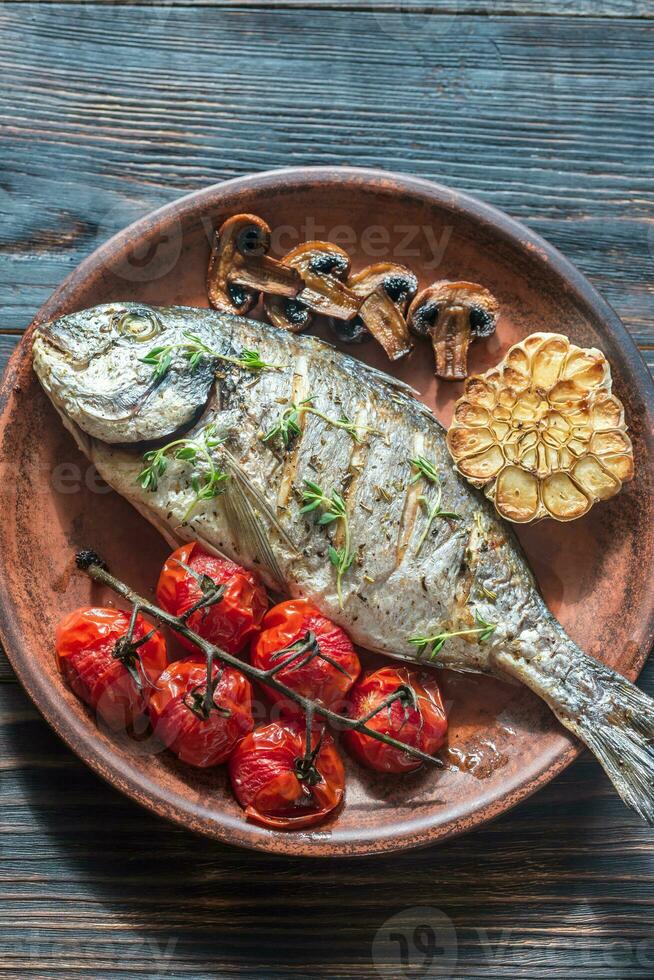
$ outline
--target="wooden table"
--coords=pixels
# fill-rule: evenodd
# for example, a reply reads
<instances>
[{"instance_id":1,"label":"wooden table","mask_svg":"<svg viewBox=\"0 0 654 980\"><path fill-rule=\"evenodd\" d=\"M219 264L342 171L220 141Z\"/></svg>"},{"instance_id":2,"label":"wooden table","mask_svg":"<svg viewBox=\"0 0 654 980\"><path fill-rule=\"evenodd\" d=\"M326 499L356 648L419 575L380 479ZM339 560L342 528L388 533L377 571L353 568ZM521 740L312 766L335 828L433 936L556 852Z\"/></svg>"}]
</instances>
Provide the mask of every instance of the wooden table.
<instances>
[{"instance_id":1,"label":"wooden table","mask_svg":"<svg viewBox=\"0 0 654 980\"><path fill-rule=\"evenodd\" d=\"M654 6L650 0L353 0L260 2L60 3L5 1L0 7L0 356L4 362L40 303L79 260L128 221L179 195L226 177L287 164L349 163L409 171L467 190L521 218L563 250L611 301L654 366ZM414 926L454 924L457 947L436 951L431 967L412 977L627 978L654 976L654 838L618 801L596 763L586 756L547 789L491 826L446 846L380 860L305 863L238 851L190 836L147 814L100 782L59 742L32 707L2 658L0 693L0 978L288 978L402 978L399 938L383 946L390 916L405 913L391 929L404 935L411 964L420 964ZM654 664L642 675L642 684L654 695Z\"/></svg>"}]
</instances>

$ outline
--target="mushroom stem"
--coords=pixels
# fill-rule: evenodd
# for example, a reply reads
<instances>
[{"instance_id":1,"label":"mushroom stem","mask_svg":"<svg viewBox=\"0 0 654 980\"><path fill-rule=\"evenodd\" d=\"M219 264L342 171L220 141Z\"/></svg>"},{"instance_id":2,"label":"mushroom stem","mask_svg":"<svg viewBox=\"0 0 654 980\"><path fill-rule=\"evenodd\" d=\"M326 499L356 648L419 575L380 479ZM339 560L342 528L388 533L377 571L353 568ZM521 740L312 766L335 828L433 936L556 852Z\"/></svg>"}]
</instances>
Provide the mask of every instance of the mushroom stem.
<instances>
[{"instance_id":1,"label":"mushroom stem","mask_svg":"<svg viewBox=\"0 0 654 980\"><path fill-rule=\"evenodd\" d=\"M447 380L463 380L467 375L467 355L470 344L476 338L487 338L494 332L499 313L499 302L485 287L466 281L439 281L424 289L412 302L408 315L409 328L416 334L431 340L435 357L437 377Z\"/></svg>"},{"instance_id":2,"label":"mushroom stem","mask_svg":"<svg viewBox=\"0 0 654 980\"><path fill-rule=\"evenodd\" d=\"M436 366L436 375L444 379L453 380L464 380L467 375L467 356L472 336L470 324L469 310L462 306L457 305L444 308L440 313L435 326L431 334Z\"/></svg>"},{"instance_id":3,"label":"mushroom stem","mask_svg":"<svg viewBox=\"0 0 654 980\"><path fill-rule=\"evenodd\" d=\"M359 310L359 315L364 323L371 333L384 349L390 360L398 360L410 352L412 345L405 318L395 305L389 300L381 285L364 300Z\"/></svg>"},{"instance_id":4,"label":"mushroom stem","mask_svg":"<svg viewBox=\"0 0 654 980\"><path fill-rule=\"evenodd\" d=\"M295 297L302 287L302 278L296 270L281 263L268 255L251 256L245 257L237 253L234 257L233 265L228 275L228 281L264 292L268 292L287 297Z\"/></svg>"},{"instance_id":5,"label":"mushroom stem","mask_svg":"<svg viewBox=\"0 0 654 980\"><path fill-rule=\"evenodd\" d=\"M356 315L360 302L358 298L346 285L333 275L329 274L318 274L307 270L303 272L304 287L297 296L298 301L305 303L312 310L323 315L349 319Z\"/></svg>"}]
</instances>

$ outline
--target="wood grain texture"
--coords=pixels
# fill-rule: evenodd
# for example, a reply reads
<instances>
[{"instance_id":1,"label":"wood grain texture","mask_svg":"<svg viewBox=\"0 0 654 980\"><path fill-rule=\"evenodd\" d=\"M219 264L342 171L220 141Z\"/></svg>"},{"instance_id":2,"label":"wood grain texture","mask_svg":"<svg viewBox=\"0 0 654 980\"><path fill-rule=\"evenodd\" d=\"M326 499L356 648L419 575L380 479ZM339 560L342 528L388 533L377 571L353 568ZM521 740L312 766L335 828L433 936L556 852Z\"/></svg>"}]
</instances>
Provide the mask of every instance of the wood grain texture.
<instances>
[{"instance_id":1,"label":"wood grain texture","mask_svg":"<svg viewBox=\"0 0 654 980\"><path fill-rule=\"evenodd\" d=\"M402 16L416 12L438 16L451 15L517 16L527 14L538 14L542 16L652 18L654 14L649 0L327 0L230 0L174 0L174 6L207 6L220 9L241 8L249 11L268 8L278 10L288 9L317 10L331 9L341 11L371 11ZM134 0L97 0L99 5L133 5ZM155 8L161 5L160 0L140 0L139 5ZM33 0L4 0L8 3L31 3ZM88 0L67 0L67 2L81 4ZM37 0L37 2L56 2L56 0Z\"/></svg>"},{"instance_id":2,"label":"wood grain texture","mask_svg":"<svg viewBox=\"0 0 654 980\"><path fill-rule=\"evenodd\" d=\"M394 168L441 180L506 209L557 244L597 285L642 343L654 343L651 290L654 262L653 202L654 107L649 93L654 49L654 23L612 19L609 45L601 18L463 17L452 19L406 14L400 36L390 14L237 9L43 6L36 4L26 18L20 4L0 7L0 120L5 132L0 215L0 329L25 327L39 303L77 262L110 234L153 207L220 178L290 163L346 163Z\"/></svg>"},{"instance_id":3,"label":"wood grain texture","mask_svg":"<svg viewBox=\"0 0 654 980\"><path fill-rule=\"evenodd\" d=\"M85 254L128 221L181 194L221 178L290 163L345 163L401 169L466 189L525 221L563 250L613 303L654 366L654 125L652 4L625 0L499 0L414 0L353 0L217 3L208 6L3 3L0 15L0 363L4 361L39 304ZM397 962L387 950L373 960L373 938L388 916L423 905L442 910L458 931L457 978L650 978L654 973L654 851L651 833L621 806L595 762L586 755L544 792L474 836L431 850L383 860L307 864L230 850L167 826L110 790L77 762L40 719L16 683L0 684L0 978L153 978L398 978ZM654 665L648 666L640 682L654 695ZM10 668L0 656L0 680L11 681ZM425 913L408 912L410 925L425 923Z\"/></svg>"}]
</instances>

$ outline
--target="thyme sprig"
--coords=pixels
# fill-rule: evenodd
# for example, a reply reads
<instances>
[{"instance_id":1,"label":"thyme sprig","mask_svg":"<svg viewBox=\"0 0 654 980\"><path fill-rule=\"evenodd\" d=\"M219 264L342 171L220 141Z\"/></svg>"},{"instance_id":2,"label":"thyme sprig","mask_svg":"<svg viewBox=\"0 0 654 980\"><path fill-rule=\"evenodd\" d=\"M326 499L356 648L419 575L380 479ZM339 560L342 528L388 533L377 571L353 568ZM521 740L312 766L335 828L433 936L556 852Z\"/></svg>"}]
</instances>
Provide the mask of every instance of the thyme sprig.
<instances>
[{"instance_id":1,"label":"thyme sprig","mask_svg":"<svg viewBox=\"0 0 654 980\"><path fill-rule=\"evenodd\" d=\"M416 549L416 555L419 554L436 518L440 518L452 520L462 520L461 515L453 511L444 510L441 506L442 498L442 485L440 477L435 468L434 464L424 457L420 456L409 459L411 464L417 471L409 482L414 485L421 477L438 487L435 500L431 505L426 496L420 494L418 501L425 513L427 520Z\"/></svg>"},{"instance_id":2,"label":"thyme sprig","mask_svg":"<svg viewBox=\"0 0 654 980\"><path fill-rule=\"evenodd\" d=\"M180 349L193 370L205 356L230 363L249 371L256 372L267 370L278 370L282 366L264 361L256 350L243 348L239 356L230 356L221 353L205 343L199 335L189 332L183 332L185 341L152 348L140 361L154 367L153 376L154 380L163 380L172 365L173 352Z\"/></svg>"},{"instance_id":3,"label":"thyme sprig","mask_svg":"<svg viewBox=\"0 0 654 980\"><path fill-rule=\"evenodd\" d=\"M342 579L351 566L355 557L351 549L349 519L345 503L341 495L333 488L329 497L317 483L304 479L303 505L299 513L306 514L320 510L322 511L317 523L321 526L327 526L337 521L341 521L344 539L343 547L337 549L330 544L328 550L329 561L336 570L337 576L337 590L339 606L343 608L342 585Z\"/></svg>"},{"instance_id":4,"label":"thyme sprig","mask_svg":"<svg viewBox=\"0 0 654 980\"><path fill-rule=\"evenodd\" d=\"M418 656L422 656L428 648L431 660L440 652L447 641L453 637L477 635L480 643L489 639L497 629L497 625L485 621L479 612L475 609L475 622L479 625L475 628L453 631L443 631L431 636L414 636L410 638L409 642L417 647Z\"/></svg>"},{"instance_id":5,"label":"thyme sprig","mask_svg":"<svg viewBox=\"0 0 654 980\"><path fill-rule=\"evenodd\" d=\"M314 415L332 427L342 429L348 433L354 441L358 443L362 441L362 436L366 434L382 435L381 431L369 426L356 423L343 413L336 420L314 407L315 396L310 396L298 403L292 402L283 410L278 420L265 434L262 438L263 443L278 441L283 449L287 449L293 439L301 433L301 415L306 413Z\"/></svg>"},{"instance_id":6,"label":"thyme sprig","mask_svg":"<svg viewBox=\"0 0 654 980\"><path fill-rule=\"evenodd\" d=\"M200 465L201 469L192 474L191 483L195 495L181 521L186 522L197 505L202 501L213 499L224 491L228 475L215 462L212 451L224 441L216 436L216 426L212 423L203 428L196 438L179 438L157 449L146 452L143 457L145 465L138 476L138 481L143 489L150 492L156 491L161 477L166 471L169 457Z\"/></svg>"},{"instance_id":7,"label":"thyme sprig","mask_svg":"<svg viewBox=\"0 0 654 980\"><path fill-rule=\"evenodd\" d=\"M212 679L214 658L218 658L223 663L235 668L252 680L272 688L300 706L306 712L309 731L311 731L314 712L331 723L340 730L356 730L433 766L443 769L443 763L439 758L429 755L418 748L368 726L367 722L376 714L387 709L390 700L396 700L400 692L396 691L365 716L358 719L334 711L323 704L312 700L280 681L274 674L279 665L268 670L262 670L214 645L193 631L181 617L177 617L153 604L110 573L101 558L91 550L83 550L76 555L76 565L98 583L107 586L132 605L134 617L141 611L158 622L168 626L195 645L204 654L207 664L207 677ZM204 708L200 708L201 713L210 708L214 693L210 682L206 687Z\"/></svg>"},{"instance_id":8,"label":"thyme sprig","mask_svg":"<svg viewBox=\"0 0 654 980\"><path fill-rule=\"evenodd\" d=\"M433 483L439 483L439 475L436 470L434 464L424 457L418 456L410 458L409 462L414 467L416 471L410 481L410 485L417 483L422 477Z\"/></svg>"},{"instance_id":9,"label":"thyme sprig","mask_svg":"<svg viewBox=\"0 0 654 980\"><path fill-rule=\"evenodd\" d=\"M265 443L278 441L283 449L287 449L294 438L301 433L300 420L300 414L310 403L310 398L297 403L293 402L284 409L276 423L263 435L262 440Z\"/></svg>"}]
</instances>

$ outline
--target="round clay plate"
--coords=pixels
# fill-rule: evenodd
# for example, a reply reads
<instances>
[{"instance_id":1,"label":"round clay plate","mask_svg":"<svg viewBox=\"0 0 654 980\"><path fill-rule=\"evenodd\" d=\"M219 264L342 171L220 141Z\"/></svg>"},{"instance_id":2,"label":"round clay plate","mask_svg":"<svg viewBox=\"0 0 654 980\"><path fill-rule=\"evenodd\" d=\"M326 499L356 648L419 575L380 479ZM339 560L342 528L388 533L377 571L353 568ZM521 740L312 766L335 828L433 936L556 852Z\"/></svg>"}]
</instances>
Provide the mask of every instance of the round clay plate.
<instances>
[{"instance_id":1,"label":"round clay plate","mask_svg":"<svg viewBox=\"0 0 654 980\"><path fill-rule=\"evenodd\" d=\"M225 182L184 198L135 223L81 263L39 312L35 322L108 301L137 300L156 305L183 304L206 306L205 279L212 229L233 213L252 212L261 215L273 229L274 254L280 255L307 238L333 240L351 253L355 270L375 261L394 260L414 268L423 287L437 278L479 280L499 298L502 312L495 337L471 347L470 371L483 371L498 361L513 342L534 331L562 331L580 346L600 346L612 364L616 392L624 402L635 450L636 478L620 495L572 524L545 523L517 530L549 606L581 648L635 678L652 643L654 601L649 576L654 565L653 394L651 378L618 317L571 264L535 234L495 209L441 186L405 176L346 168L288 169ZM116 574L150 596L168 547L128 503L106 489L74 447L30 370L30 330L9 364L2 389L1 455L0 588L2 641L19 678L46 719L76 753L111 784L162 816L221 840L273 852L308 855L374 854L427 844L468 830L508 809L560 772L580 751L541 703L525 690L481 677L441 674L450 723L445 771L424 771L409 777L381 777L347 760L347 799L341 812L312 831L282 833L247 823L229 788L224 769L200 771L181 764L144 731L140 740L110 735L61 682L52 650L56 621L80 604L114 601L73 568L74 551L89 546L103 555ZM430 347L420 343L406 362L391 367L375 342L349 349L358 356L409 381L446 425L462 385L434 381Z\"/></svg>"}]
</instances>

